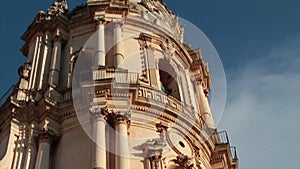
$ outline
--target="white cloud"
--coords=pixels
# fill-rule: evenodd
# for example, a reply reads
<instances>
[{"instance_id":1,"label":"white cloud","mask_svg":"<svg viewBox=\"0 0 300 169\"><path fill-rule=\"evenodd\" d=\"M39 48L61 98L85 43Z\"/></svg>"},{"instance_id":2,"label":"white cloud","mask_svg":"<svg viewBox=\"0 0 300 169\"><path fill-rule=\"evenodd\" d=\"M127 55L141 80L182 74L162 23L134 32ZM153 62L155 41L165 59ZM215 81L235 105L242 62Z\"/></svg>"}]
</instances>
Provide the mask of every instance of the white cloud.
<instances>
[{"instance_id":1,"label":"white cloud","mask_svg":"<svg viewBox=\"0 0 300 169\"><path fill-rule=\"evenodd\" d=\"M260 53L259 59L253 60L237 71L233 72L229 72L228 87L228 97L224 115L219 128L228 130L230 134L232 142L237 145L240 159L240 168L270 168L274 169L278 168L283 169L296 168L300 168L300 94L300 35L295 35L276 46L267 53Z\"/></svg>"}]
</instances>

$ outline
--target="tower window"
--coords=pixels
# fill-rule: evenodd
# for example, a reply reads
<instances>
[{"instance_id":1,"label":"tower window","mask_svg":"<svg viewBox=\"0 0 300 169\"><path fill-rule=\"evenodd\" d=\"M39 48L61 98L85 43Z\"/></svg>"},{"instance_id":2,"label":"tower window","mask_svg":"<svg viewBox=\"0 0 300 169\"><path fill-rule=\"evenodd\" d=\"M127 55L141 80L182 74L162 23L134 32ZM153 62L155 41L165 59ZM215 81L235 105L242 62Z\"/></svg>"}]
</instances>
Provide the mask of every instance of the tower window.
<instances>
[{"instance_id":1,"label":"tower window","mask_svg":"<svg viewBox=\"0 0 300 169\"><path fill-rule=\"evenodd\" d=\"M161 60L160 62L159 60L159 72L161 85L160 89L168 95L170 95L179 100L180 100L180 97L178 84L177 79L177 74L170 64L166 61L165 60Z\"/></svg>"}]
</instances>

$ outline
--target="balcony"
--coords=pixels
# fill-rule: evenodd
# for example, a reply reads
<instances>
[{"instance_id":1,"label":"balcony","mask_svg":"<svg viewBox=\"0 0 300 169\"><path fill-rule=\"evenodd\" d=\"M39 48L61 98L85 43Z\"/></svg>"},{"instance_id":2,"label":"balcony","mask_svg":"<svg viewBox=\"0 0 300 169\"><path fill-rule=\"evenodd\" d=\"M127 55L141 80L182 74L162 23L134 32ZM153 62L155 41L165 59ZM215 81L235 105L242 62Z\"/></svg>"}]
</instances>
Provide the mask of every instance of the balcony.
<instances>
[{"instance_id":1,"label":"balcony","mask_svg":"<svg viewBox=\"0 0 300 169\"><path fill-rule=\"evenodd\" d=\"M111 81L115 83L120 84L121 88L125 85L130 85L130 88L133 89L132 92L137 92L135 96L137 96L134 104L140 104L151 107L151 105L154 105L161 110L166 110L166 112L173 112L167 115L174 119L179 119L186 122L194 122L197 124L188 124L194 126L197 130L198 133L205 122L201 121L200 117L198 117L196 112L189 109L184 105L184 103L179 100L171 95L169 95L162 91L149 86L139 82L139 74L137 73L128 72L127 70L116 70L112 68L103 68L105 67L96 69L84 71L80 73L79 82L80 80L81 85L85 86L89 88L91 82L99 82L99 85L103 82L104 86L108 80L112 80ZM87 95L86 96L90 102L93 98ZM116 92L120 92L120 90L115 90ZM116 86L113 87L117 88Z\"/></svg>"},{"instance_id":2,"label":"balcony","mask_svg":"<svg viewBox=\"0 0 300 169\"><path fill-rule=\"evenodd\" d=\"M113 80L117 83L130 84L138 84L138 80L139 74L126 71L127 70L118 70L111 68L101 68L97 69L84 71L80 74L80 81L92 81L90 80L97 81L107 79L115 79Z\"/></svg>"},{"instance_id":3,"label":"balcony","mask_svg":"<svg viewBox=\"0 0 300 169\"><path fill-rule=\"evenodd\" d=\"M230 143L228 135L226 131L221 131L223 132L215 132L211 137L211 139L215 146L215 148L212 154L212 164L216 166L220 166L222 159L223 158L225 157L227 162L228 161L229 161L228 166L228 168L238 168L238 158L236 148L235 146L230 146Z\"/></svg>"},{"instance_id":4,"label":"balcony","mask_svg":"<svg viewBox=\"0 0 300 169\"><path fill-rule=\"evenodd\" d=\"M217 132L212 135L212 140L215 145L229 144L229 140L228 135L226 131L221 131L223 132L218 132L217 134Z\"/></svg>"}]
</instances>

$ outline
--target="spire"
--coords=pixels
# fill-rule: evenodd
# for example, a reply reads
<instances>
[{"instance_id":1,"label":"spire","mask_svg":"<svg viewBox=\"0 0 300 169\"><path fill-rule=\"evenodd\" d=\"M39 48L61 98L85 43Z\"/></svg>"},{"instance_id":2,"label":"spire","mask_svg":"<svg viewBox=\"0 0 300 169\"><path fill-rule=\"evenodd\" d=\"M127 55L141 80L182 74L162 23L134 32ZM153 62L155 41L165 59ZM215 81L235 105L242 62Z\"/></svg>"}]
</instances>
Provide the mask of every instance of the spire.
<instances>
[{"instance_id":1,"label":"spire","mask_svg":"<svg viewBox=\"0 0 300 169\"><path fill-rule=\"evenodd\" d=\"M68 11L68 5L66 1L67 0L57 0L57 1L53 3L51 7L49 8L47 13L50 15L58 15L67 11Z\"/></svg>"}]
</instances>

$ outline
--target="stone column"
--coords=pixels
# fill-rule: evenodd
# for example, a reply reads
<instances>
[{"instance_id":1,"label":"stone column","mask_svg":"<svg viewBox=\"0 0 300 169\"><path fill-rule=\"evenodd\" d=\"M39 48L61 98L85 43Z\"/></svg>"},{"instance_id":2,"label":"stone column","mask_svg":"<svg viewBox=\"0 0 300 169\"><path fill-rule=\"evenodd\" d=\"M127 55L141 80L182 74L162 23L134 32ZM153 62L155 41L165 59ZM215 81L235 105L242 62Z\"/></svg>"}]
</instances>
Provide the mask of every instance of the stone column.
<instances>
[{"instance_id":1,"label":"stone column","mask_svg":"<svg viewBox=\"0 0 300 169\"><path fill-rule=\"evenodd\" d=\"M51 144L49 139L43 138L39 141L39 146L38 153L36 161L35 169L49 169L50 153L50 146Z\"/></svg>"},{"instance_id":2,"label":"stone column","mask_svg":"<svg viewBox=\"0 0 300 169\"><path fill-rule=\"evenodd\" d=\"M201 81L200 83L199 81L197 84L199 90L200 102L201 102L200 104L202 105L202 109L204 114L205 122L209 128L210 128L214 129L215 127L215 126L212 115L209 104L208 99L205 95L202 85Z\"/></svg>"},{"instance_id":3,"label":"stone column","mask_svg":"<svg viewBox=\"0 0 300 169\"><path fill-rule=\"evenodd\" d=\"M106 137L105 135L106 131L106 127L107 123L106 120L107 112L105 109L101 109L97 107L93 107L89 109L94 123L94 129L93 127L94 133L95 145L94 152L94 156L93 169L106 169Z\"/></svg>"},{"instance_id":4,"label":"stone column","mask_svg":"<svg viewBox=\"0 0 300 169\"><path fill-rule=\"evenodd\" d=\"M41 56L41 61L40 66L41 66L39 74L40 78L38 88L39 90L42 89L44 84L47 83L47 78L49 78L45 75L48 75L49 67L50 63L49 63L51 59L51 54L52 46L50 42L50 36L48 32L44 35L44 36L43 53Z\"/></svg>"},{"instance_id":5,"label":"stone column","mask_svg":"<svg viewBox=\"0 0 300 169\"><path fill-rule=\"evenodd\" d=\"M33 124L31 124L29 128L29 134L27 148L26 152L26 156L24 165L23 169L33 169L34 167L35 162L34 164L34 162L36 158L36 144L34 140L35 140L35 135L34 131L35 129L35 125Z\"/></svg>"},{"instance_id":6,"label":"stone column","mask_svg":"<svg viewBox=\"0 0 300 169\"><path fill-rule=\"evenodd\" d=\"M29 55L28 57L30 61L32 58L32 69L30 77L29 86L30 89L32 89L36 88L36 82L38 79L37 75L37 71L38 67L40 54L41 50L42 40L42 35L37 35L36 38L35 44L32 44L34 45L30 47Z\"/></svg>"},{"instance_id":7,"label":"stone column","mask_svg":"<svg viewBox=\"0 0 300 169\"><path fill-rule=\"evenodd\" d=\"M96 57L95 62L96 62L95 66L97 67L101 66L105 66L105 54L106 56L105 47L105 19L101 18L96 18L95 21L96 21L97 29L97 46Z\"/></svg>"},{"instance_id":8,"label":"stone column","mask_svg":"<svg viewBox=\"0 0 300 169\"><path fill-rule=\"evenodd\" d=\"M114 118L114 124L116 132L116 146L115 150L116 158L116 168L121 169L130 169L130 158L128 140L128 129L127 131L130 121L130 113L126 113L122 114L123 113L118 113Z\"/></svg>"},{"instance_id":9,"label":"stone column","mask_svg":"<svg viewBox=\"0 0 300 169\"><path fill-rule=\"evenodd\" d=\"M50 71L49 83L56 86L57 84L58 86L59 80L60 65L61 55L61 51L62 41L60 37L58 36L57 35L54 41L52 56Z\"/></svg>"},{"instance_id":10,"label":"stone column","mask_svg":"<svg viewBox=\"0 0 300 169\"><path fill-rule=\"evenodd\" d=\"M35 163L35 169L49 169L50 167L50 157L51 143L56 139L58 135L57 131L48 128L49 121L47 120L45 120L42 124L41 128L40 129L40 133L38 136L38 148L37 157Z\"/></svg>"},{"instance_id":11,"label":"stone column","mask_svg":"<svg viewBox=\"0 0 300 169\"><path fill-rule=\"evenodd\" d=\"M123 62L124 58L123 54L121 53L123 53L122 40L122 27L123 23L119 21L117 22L115 22L114 29L114 37L115 53L115 58L114 56L115 62L115 67L117 67Z\"/></svg>"}]
</instances>

